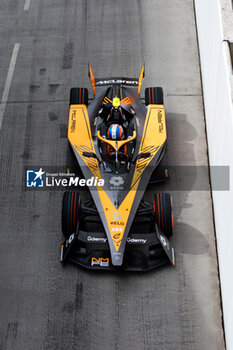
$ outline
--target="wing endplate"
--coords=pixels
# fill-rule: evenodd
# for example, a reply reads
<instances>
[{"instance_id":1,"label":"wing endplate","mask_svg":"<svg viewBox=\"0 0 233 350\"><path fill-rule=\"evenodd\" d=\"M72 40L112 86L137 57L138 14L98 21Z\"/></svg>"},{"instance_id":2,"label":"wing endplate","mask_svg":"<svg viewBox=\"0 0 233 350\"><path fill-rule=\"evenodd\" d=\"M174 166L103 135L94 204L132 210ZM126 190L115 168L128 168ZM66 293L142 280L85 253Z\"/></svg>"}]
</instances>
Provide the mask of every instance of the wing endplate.
<instances>
[{"instance_id":1,"label":"wing endplate","mask_svg":"<svg viewBox=\"0 0 233 350\"><path fill-rule=\"evenodd\" d=\"M138 81L138 93L140 97L140 92L143 78L145 75L145 64L143 63L140 75Z\"/></svg>"},{"instance_id":2,"label":"wing endplate","mask_svg":"<svg viewBox=\"0 0 233 350\"><path fill-rule=\"evenodd\" d=\"M90 78L93 90L94 96L95 94L95 89L96 91L95 84L95 80L91 65L89 63L88 65L88 69L89 67L88 74L88 75Z\"/></svg>"}]
</instances>

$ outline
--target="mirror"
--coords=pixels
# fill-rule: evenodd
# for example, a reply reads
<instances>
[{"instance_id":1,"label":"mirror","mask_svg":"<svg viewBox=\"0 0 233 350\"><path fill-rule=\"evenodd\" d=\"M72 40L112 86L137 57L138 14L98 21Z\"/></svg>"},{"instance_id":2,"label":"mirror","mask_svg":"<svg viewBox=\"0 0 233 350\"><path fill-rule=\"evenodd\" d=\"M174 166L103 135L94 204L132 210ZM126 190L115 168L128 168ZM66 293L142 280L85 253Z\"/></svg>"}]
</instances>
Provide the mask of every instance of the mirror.
<instances>
[{"instance_id":1,"label":"mirror","mask_svg":"<svg viewBox=\"0 0 233 350\"><path fill-rule=\"evenodd\" d=\"M97 159L97 157L95 153L91 152L83 152L83 156Z\"/></svg>"},{"instance_id":2,"label":"mirror","mask_svg":"<svg viewBox=\"0 0 233 350\"><path fill-rule=\"evenodd\" d=\"M134 161L134 163L139 159L148 158L152 155L151 154L150 152L145 152L147 153L142 153L138 154Z\"/></svg>"}]
</instances>

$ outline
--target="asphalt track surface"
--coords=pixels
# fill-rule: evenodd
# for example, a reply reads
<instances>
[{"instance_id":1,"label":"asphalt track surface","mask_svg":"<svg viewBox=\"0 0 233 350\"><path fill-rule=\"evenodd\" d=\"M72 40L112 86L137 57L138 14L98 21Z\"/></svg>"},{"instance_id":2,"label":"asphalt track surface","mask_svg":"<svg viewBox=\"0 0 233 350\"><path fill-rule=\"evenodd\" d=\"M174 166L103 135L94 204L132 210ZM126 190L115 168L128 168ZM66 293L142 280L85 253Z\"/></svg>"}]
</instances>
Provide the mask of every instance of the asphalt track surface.
<instances>
[{"instance_id":1,"label":"asphalt track surface","mask_svg":"<svg viewBox=\"0 0 233 350\"><path fill-rule=\"evenodd\" d=\"M0 96L5 96L1 104L2 126L0 133L0 155L1 159L0 182L1 197L0 240L1 244L0 265L1 272L0 283L0 350L57 349L100 350L155 350L223 350L224 346L211 197L207 187L207 191L178 191L183 180L181 171L177 170L177 190L173 192L175 231L173 240L177 255L177 268L167 266L149 273L91 273L70 264L63 268L59 263L62 235L60 231L62 191L25 191L25 167L44 166L64 166L67 162L67 141L65 137L68 118L69 89L74 86L91 88L87 75L87 63L91 61L96 77L116 75L138 76L143 61L146 65L146 75L143 86L164 86L168 128L168 146L167 161L174 165L207 165L207 153L199 61L193 4L192 0L127 0L88 0L49 0L3 0L0 6ZM156 187L151 187L146 194L146 198L151 200ZM12 59L15 44L19 44L14 67ZM169 191L169 184L163 188Z\"/></svg>"}]
</instances>

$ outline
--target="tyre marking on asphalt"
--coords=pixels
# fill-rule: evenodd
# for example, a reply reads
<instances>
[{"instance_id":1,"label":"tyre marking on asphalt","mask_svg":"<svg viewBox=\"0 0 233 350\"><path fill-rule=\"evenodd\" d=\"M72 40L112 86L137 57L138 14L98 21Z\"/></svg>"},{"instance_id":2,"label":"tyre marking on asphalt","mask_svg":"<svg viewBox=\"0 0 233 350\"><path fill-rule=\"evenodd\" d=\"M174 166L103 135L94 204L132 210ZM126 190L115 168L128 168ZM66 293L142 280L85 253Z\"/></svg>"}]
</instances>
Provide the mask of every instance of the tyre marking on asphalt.
<instances>
[{"instance_id":1,"label":"tyre marking on asphalt","mask_svg":"<svg viewBox=\"0 0 233 350\"><path fill-rule=\"evenodd\" d=\"M15 67L19 50L20 46L19 42L18 44L17 42L14 46L13 52L11 58L9 67L2 96L0 107L0 130L1 128L3 119L6 107L7 102L12 80Z\"/></svg>"},{"instance_id":2,"label":"tyre marking on asphalt","mask_svg":"<svg viewBox=\"0 0 233 350\"><path fill-rule=\"evenodd\" d=\"M31 0L25 0L24 11L28 11L30 6Z\"/></svg>"}]
</instances>

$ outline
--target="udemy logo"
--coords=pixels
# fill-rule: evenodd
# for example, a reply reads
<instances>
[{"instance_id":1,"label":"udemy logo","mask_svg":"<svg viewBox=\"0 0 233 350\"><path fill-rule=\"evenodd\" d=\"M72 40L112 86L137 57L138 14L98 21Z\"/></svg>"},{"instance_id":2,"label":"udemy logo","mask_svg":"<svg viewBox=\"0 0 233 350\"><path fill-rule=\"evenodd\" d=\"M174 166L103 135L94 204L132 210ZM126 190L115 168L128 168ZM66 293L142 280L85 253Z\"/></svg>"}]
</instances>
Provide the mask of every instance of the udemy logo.
<instances>
[{"instance_id":1,"label":"udemy logo","mask_svg":"<svg viewBox=\"0 0 233 350\"><path fill-rule=\"evenodd\" d=\"M44 172L41 167L39 170L27 170L27 174L26 185L28 187L35 187L33 188L43 187L44 185Z\"/></svg>"}]
</instances>

